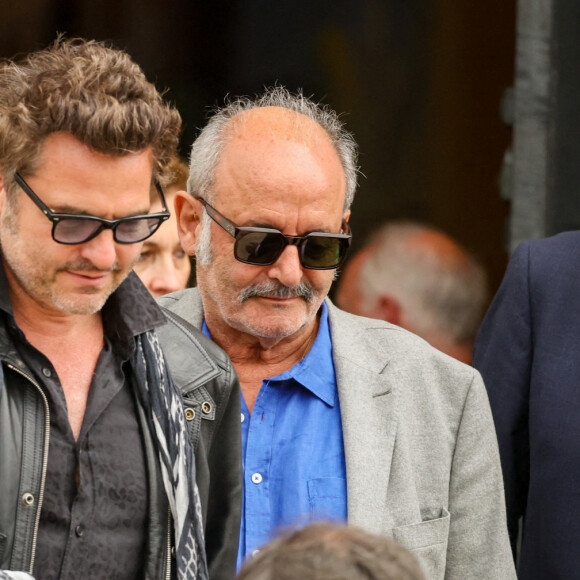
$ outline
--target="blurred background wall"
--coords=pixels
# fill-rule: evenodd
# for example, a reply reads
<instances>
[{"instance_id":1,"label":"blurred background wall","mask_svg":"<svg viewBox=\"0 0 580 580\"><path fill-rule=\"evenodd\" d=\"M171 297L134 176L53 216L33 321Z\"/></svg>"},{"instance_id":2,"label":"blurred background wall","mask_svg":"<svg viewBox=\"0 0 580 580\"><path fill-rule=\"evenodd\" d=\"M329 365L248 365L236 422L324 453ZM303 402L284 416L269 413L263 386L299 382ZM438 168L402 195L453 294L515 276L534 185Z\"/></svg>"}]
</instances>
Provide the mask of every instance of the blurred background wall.
<instances>
[{"instance_id":1,"label":"blurred background wall","mask_svg":"<svg viewBox=\"0 0 580 580\"><path fill-rule=\"evenodd\" d=\"M501 280L506 263L508 202L501 198L498 186L502 159L512 140L511 129L501 121L500 106L505 90L513 84L516 19L515 0L304 0L0 0L0 57L6 57L46 46L58 32L110 41L129 52L159 88L168 88L167 97L177 105L185 121L182 145L184 156L210 108L223 102L225 94L255 94L265 85L283 84L292 89L302 88L306 94L344 113L343 118L359 143L361 177L352 217L355 249L373 227L390 218L420 219L445 230L473 251L487 266L493 292Z\"/></svg>"}]
</instances>

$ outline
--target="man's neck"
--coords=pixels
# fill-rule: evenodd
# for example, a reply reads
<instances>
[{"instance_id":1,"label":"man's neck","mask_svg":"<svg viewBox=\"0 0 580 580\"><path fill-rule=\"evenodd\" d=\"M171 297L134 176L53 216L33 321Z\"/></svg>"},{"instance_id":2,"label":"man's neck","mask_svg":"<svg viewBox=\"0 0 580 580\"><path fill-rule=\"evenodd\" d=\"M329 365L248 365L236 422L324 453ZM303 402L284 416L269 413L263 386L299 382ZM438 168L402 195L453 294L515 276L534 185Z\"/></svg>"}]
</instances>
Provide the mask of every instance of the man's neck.
<instances>
[{"instance_id":1,"label":"man's neck","mask_svg":"<svg viewBox=\"0 0 580 580\"><path fill-rule=\"evenodd\" d=\"M309 325L290 336L276 339L272 338L257 337L237 330L228 326L224 328L222 324L216 324L206 320L212 339L223 348L231 359L239 379L243 395L250 412L252 408L264 379L278 375L290 369L305 357L315 340L318 332L319 320L316 316Z\"/></svg>"},{"instance_id":2,"label":"man's neck","mask_svg":"<svg viewBox=\"0 0 580 580\"><path fill-rule=\"evenodd\" d=\"M46 315L42 318L33 316L15 309L14 316L16 323L25 335L28 341L44 353L44 349L39 347L37 343L45 343L49 348L51 343L57 344L72 344L78 340L81 344L97 340L102 343L104 334L101 316L100 312L90 315L76 315L54 316Z\"/></svg>"},{"instance_id":3,"label":"man's neck","mask_svg":"<svg viewBox=\"0 0 580 580\"><path fill-rule=\"evenodd\" d=\"M15 321L26 337L27 341L48 359L57 373L66 400L69 421L75 440L79 436L81 429L93 376L97 362L104 345L104 331L100 312L89 315L68 314L47 309L40 305L16 299L11 300Z\"/></svg>"}]
</instances>

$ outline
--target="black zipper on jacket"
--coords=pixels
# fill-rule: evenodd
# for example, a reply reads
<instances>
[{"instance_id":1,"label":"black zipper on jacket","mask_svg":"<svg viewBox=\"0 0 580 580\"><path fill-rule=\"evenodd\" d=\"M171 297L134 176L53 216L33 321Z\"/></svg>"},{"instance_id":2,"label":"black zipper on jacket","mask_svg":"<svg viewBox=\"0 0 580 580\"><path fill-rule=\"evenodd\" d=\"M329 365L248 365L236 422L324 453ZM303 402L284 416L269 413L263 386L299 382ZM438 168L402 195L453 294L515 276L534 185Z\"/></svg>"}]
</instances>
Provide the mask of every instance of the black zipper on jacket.
<instances>
[{"instance_id":1,"label":"black zipper on jacket","mask_svg":"<svg viewBox=\"0 0 580 580\"><path fill-rule=\"evenodd\" d=\"M50 415L48 401L39 384L29 375L20 369L6 362L8 368L16 372L29 381L39 392L44 402L45 408L45 425L44 448L42 467L41 483L35 520L34 527L32 544L30 561L28 573L32 575L35 561L36 549L41 509L43 503L48 459L48 451L50 439Z\"/></svg>"}]
</instances>

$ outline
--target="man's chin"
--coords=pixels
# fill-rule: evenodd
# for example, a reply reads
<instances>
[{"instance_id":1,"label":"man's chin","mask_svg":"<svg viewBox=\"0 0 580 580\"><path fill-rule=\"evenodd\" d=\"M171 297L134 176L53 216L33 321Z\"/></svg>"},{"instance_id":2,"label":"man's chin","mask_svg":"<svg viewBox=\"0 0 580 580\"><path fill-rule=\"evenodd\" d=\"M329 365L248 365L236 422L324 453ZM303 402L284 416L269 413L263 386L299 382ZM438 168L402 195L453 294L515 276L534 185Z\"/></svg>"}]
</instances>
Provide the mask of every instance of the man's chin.
<instances>
[{"instance_id":1,"label":"man's chin","mask_svg":"<svg viewBox=\"0 0 580 580\"><path fill-rule=\"evenodd\" d=\"M54 302L54 307L66 314L75 315L86 315L84 316L92 315L100 311L103 307L108 297L97 297L93 295L91 300L58 300Z\"/></svg>"},{"instance_id":2,"label":"man's chin","mask_svg":"<svg viewBox=\"0 0 580 580\"><path fill-rule=\"evenodd\" d=\"M113 293L117 286L115 288L99 289L101 290L92 289L88 292L85 288L82 293L64 294L53 296L52 303L53 307L66 314L77 315L93 315L101 310L112 293Z\"/></svg>"},{"instance_id":3,"label":"man's chin","mask_svg":"<svg viewBox=\"0 0 580 580\"><path fill-rule=\"evenodd\" d=\"M282 321L276 320L275 316L273 320L268 320L267 317L263 317L250 320L246 320L242 321L237 325L239 330L256 337L264 339L281 340L289 337L298 332L307 325L310 321L303 317L299 319L290 320L286 319Z\"/></svg>"},{"instance_id":4,"label":"man's chin","mask_svg":"<svg viewBox=\"0 0 580 580\"><path fill-rule=\"evenodd\" d=\"M303 329L312 322L320 308L320 303L317 308L313 303L307 303L301 298L286 302L282 301L278 303L274 300L269 301L257 299L254 307L245 311L243 316L237 320L244 328L238 328L256 337L274 339L283 339L289 337ZM245 304L249 304L255 300L251 299ZM265 308L264 302L269 302Z\"/></svg>"},{"instance_id":5,"label":"man's chin","mask_svg":"<svg viewBox=\"0 0 580 580\"><path fill-rule=\"evenodd\" d=\"M55 306L67 314L82 315L91 315L100 311L103 307L108 299L119 286L124 281L128 273L123 276L118 276L110 286L104 288L86 286L72 294L64 294L54 297Z\"/></svg>"}]
</instances>

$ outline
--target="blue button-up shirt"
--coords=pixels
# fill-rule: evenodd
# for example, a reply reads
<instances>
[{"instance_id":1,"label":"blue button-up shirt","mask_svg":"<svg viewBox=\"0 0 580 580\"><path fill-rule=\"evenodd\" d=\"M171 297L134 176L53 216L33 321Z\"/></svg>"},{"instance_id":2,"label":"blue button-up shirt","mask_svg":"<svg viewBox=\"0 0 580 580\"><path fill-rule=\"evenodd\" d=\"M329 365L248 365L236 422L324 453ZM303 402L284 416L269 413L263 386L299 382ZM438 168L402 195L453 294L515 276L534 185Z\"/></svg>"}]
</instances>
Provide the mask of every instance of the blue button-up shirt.
<instances>
[{"instance_id":1,"label":"blue button-up shirt","mask_svg":"<svg viewBox=\"0 0 580 580\"><path fill-rule=\"evenodd\" d=\"M340 411L333 360L327 307L323 303L317 338L304 359L282 374L263 381L251 415L242 397L242 444L244 467L244 492L238 561L238 567L245 557L269 541L278 528L304 525L315 520L329 519L337 521L347 521L346 473ZM203 331L209 335L205 322Z\"/></svg>"}]
</instances>

